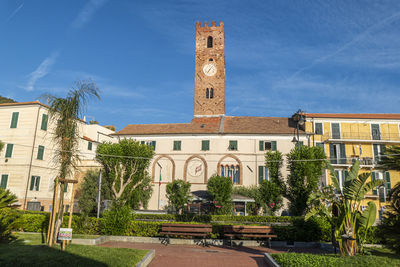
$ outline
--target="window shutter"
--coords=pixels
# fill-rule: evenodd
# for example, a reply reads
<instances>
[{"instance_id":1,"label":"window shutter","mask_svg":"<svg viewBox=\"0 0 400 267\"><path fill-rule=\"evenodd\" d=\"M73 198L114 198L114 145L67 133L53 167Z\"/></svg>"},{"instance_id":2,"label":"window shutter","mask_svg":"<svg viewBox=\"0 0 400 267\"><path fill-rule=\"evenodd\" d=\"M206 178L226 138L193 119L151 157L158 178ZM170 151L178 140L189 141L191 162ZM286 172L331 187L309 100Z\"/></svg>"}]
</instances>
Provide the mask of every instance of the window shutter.
<instances>
[{"instance_id":1,"label":"window shutter","mask_svg":"<svg viewBox=\"0 0 400 267\"><path fill-rule=\"evenodd\" d=\"M66 193L68 190L68 183L65 183L64 189L64 193Z\"/></svg>"},{"instance_id":2,"label":"window shutter","mask_svg":"<svg viewBox=\"0 0 400 267\"><path fill-rule=\"evenodd\" d=\"M342 164L346 164L346 156L345 145L346 144L342 143L340 145L340 159L341 157L340 162Z\"/></svg>"},{"instance_id":3,"label":"window shutter","mask_svg":"<svg viewBox=\"0 0 400 267\"><path fill-rule=\"evenodd\" d=\"M143 144L141 145L145 144L145 141L141 141L140 144Z\"/></svg>"},{"instance_id":4,"label":"window shutter","mask_svg":"<svg viewBox=\"0 0 400 267\"><path fill-rule=\"evenodd\" d=\"M181 141L174 141L173 144L173 150L181 150Z\"/></svg>"},{"instance_id":5,"label":"window shutter","mask_svg":"<svg viewBox=\"0 0 400 267\"><path fill-rule=\"evenodd\" d=\"M321 135L322 133L322 123L315 123L315 134Z\"/></svg>"},{"instance_id":6,"label":"window shutter","mask_svg":"<svg viewBox=\"0 0 400 267\"><path fill-rule=\"evenodd\" d=\"M35 182L36 178L35 180L35 176L32 176L31 178L30 189L31 191L34 190Z\"/></svg>"},{"instance_id":7,"label":"window shutter","mask_svg":"<svg viewBox=\"0 0 400 267\"><path fill-rule=\"evenodd\" d=\"M331 124L332 132L332 138L335 139L340 139L340 127L339 123L333 123Z\"/></svg>"},{"instance_id":8,"label":"window shutter","mask_svg":"<svg viewBox=\"0 0 400 267\"><path fill-rule=\"evenodd\" d=\"M7 144L6 153L5 157L7 158L11 158L12 156L13 148L13 144Z\"/></svg>"},{"instance_id":9,"label":"window shutter","mask_svg":"<svg viewBox=\"0 0 400 267\"><path fill-rule=\"evenodd\" d=\"M391 183L390 174L389 172L385 172L385 187L387 192L387 196L389 196L391 191Z\"/></svg>"},{"instance_id":10,"label":"window shutter","mask_svg":"<svg viewBox=\"0 0 400 267\"><path fill-rule=\"evenodd\" d=\"M324 143L318 142L316 144L317 147L321 147L323 150L324 151L325 151L324 147Z\"/></svg>"},{"instance_id":11,"label":"window shutter","mask_svg":"<svg viewBox=\"0 0 400 267\"><path fill-rule=\"evenodd\" d=\"M19 113L20 112L13 112L12 115L12 119L11 123L10 128L17 128Z\"/></svg>"},{"instance_id":12,"label":"window shutter","mask_svg":"<svg viewBox=\"0 0 400 267\"><path fill-rule=\"evenodd\" d=\"M235 140L230 140L229 143L229 150L237 150L237 141Z\"/></svg>"},{"instance_id":13,"label":"window shutter","mask_svg":"<svg viewBox=\"0 0 400 267\"><path fill-rule=\"evenodd\" d=\"M379 159L378 144L373 144L373 148L374 158L375 163L376 163L380 160Z\"/></svg>"},{"instance_id":14,"label":"window shutter","mask_svg":"<svg viewBox=\"0 0 400 267\"><path fill-rule=\"evenodd\" d=\"M259 173L258 177L259 175L259 183L260 185L263 181L264 177L263 178L264 170L264 166L259 166L258 169Z\"/></svg>"},{"instance_id":15,"label":"window shutter","mask_svg":"<svg viewBox=\"0 0 400 267\"><path fill-rule=\"evenodd\" d=\"M271 149L272 151L276 151L277 149L277 141L271 141Z\"/></svg>"},{"instance_id":16,"label":"window shutter","mask_svg":"<svg viewBox=\"0 0 400 267\"><path fill-rule=\"evenodd\" d=\"M47 130L48 120L48 116L47 114L43 114L42 117L41 129L46 131Z\"/></svg>"},{"instance_id":17,"label":"window shutter","mask_svg":"<svg viewBox=\"0 0 400 267\"><path fill-rule=\"evenodd\" d=\"M371 124L372 138L374 140L378 140L382 139L380 137L380 129L379 124Z\"/></svg>"},{"instance_id":18,"label":"window shutter","mask_svg":"<svg viewBox=\"0 0 400 267\"><path fill-rule=\"evenodd\" d=\"M42 160L43 160L44 150L44 146L39 145L38 150L37 159Z\"/></svg>"},{"instance_id":19,"label":"window shutter","mask_svg":"<svg viewBox=\"0 0 400 267\"><path fill-rule=\"evenodd\" d=\"M40 177L38 176L36 176L35 190L38 191L39 191L40 183Z\"/></svg>"},{"instance_id":20,"label":"window shutter","mask_svg":"<svg viewBox=\"0 0 400 267\"><path fill-rule=\"evenodd\" d=\"M260 151L264 151L264 141L259 141L259 149Z\"/></svg>"},{"instance_id":21,"label":"window shutter","mask_svg":"<svg viewBox=\"0 0 400 267\"><path fill-rule=\"evenodd\" d=\"M92 142L89 141L88 144L88 150L92 150L92 144L93 146Z\"/></svg>"},{"instance_id":22,"label":"window shutter","mask_svg":"<svg viewBox=\"0 0 400 267\"><path fill-rule=\"evenodd\" d=\"M375 172L371 172L371 181L375 181L376 177L376 176ZM373 190L373 195L377 195L377 189L376 186Z\"/></svg>"},{"instance_id":23,"label":"window shutter","mask_svg":"<svg viewBox=\"0 0 400 267\"><path fill-rule=\"evenodd\" d=\"M265 180L269 181L270 179L269 175L269 171L267 167L265 167L264 170L264 174Z\"/></svg>"},{"instance_id":24,"label":"window shutter","mask_svg":"<svg viewBox=\"0 0 400 267\"><path fill-rule=\"evenodd\" d=\"M151 144L155 152L156 148L156 141L152 141Z\"/></svg>"},{"instance_id":25,"label":"window shutter","mask_svg":"<svg viewBox=\"0 0 400 267\"><path fill-rule=\"evenodd\" d=\"M202 140L202 150L205 151L209 150L209 140Z\"/></svg>"},{"instance_id":26,"label":"window shutter","mask_svg":"<svg viewBox=\"0 0 400 267\"><path fill-rule=\"evenodd\" d=\"M331 165L332 164L337 164L337 159L335 157L334 150L334 146L333 144L329 144L330 158Z\"/></svg>"},{"instance_id":27,"label":"window shutter","mask_svg":"<svg viewBox=\"0 0 400 267\"><path fill-rule=\"evenodd\" d=\"M1 182L0 186L1 188L6 189L7 187L8 180L8 176L7 174L3 174L1 177Z\"/></svg>"}]
</instances>

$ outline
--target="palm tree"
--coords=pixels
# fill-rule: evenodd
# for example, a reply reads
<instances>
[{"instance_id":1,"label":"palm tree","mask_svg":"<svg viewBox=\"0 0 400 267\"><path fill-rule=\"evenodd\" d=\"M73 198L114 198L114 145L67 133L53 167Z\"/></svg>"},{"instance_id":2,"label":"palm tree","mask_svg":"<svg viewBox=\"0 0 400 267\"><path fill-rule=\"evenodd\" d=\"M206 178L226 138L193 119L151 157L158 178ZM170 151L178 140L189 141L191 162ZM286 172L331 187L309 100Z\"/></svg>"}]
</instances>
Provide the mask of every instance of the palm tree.
<instances>
[{"instance_id":1,"label":"palm tree","mask_svg":"<svg viewBox=\"0 0 400 267\"><path fill-rule=\"evenodd\" d=\"M60 186L60 191L64 193L65 183L58 180L61 178L66 179L72 176L74 170L79 159L78 153L77 153L79 138L79 131L78 122L80 117L81 117L88 100L93 97L100 99L99 95L99 91L95 83L91 82L84 82L78 81L72 89L68 92L66 97L62 98L51 95L44 95L48 103L49 109L50 120L54 122L56 126L53 136L54 143L57 144L54 159L59 165L59 172L57 177L55 180L55 187ZM57 219L54 230L54 236L56 237L62 222L64 211L64 194L60 193L59 210Z\"/></svg>"},{"instance_id":2,"label":"palm tree","mask_svg":"<svg viewBox=\"0 0 400 267\"><path fill-rule=\"evenodd\" d=\"M385 152L381 157L380 164L384 169L391 170L395 170L400 171L400 146L388 146L385 151Z\"/></svg>"},{"instance_id":3,"label":"palm tree","mask_svg":"<svg viewBox=\"0 0 400 267\"><path fill-rule=\"evenodd\" d=\"M329 169L332 182L337 195L334 198L329 191L318 193L313 195L313 199L309 199L309 203L314 203L313 207L311 208L306 216L306 219L314 215L321 215L327 217L335 229L335 238L338 243L342 255L354 256L358 251L357 240L362 251L368 229L372 226L376 218L376 206L374 202L370 201L367 208L361 212L361 201L365 198L365 194L378 186L382 185L383 180L367 181L371 173L363 173L359 175L360 162L356 161L351 167L346 178L342 189L340 188L338 178L335 171L328 161L327 168ZM361 235L361 229L364 230L364 235Z\"/></svg>"},{"instance_id":4,"label":"palm tree","mask_svg":"<svg viewBox=\"0 0 400 267\"><path fill-rule=\"evenodd\" d=\"M17 206L13 206L11 205L17 202L18 202L17 196L8 190L1 188L0 189L0 209L8 207L9 207L13 208Z\"/></svg>"}]
</instances>

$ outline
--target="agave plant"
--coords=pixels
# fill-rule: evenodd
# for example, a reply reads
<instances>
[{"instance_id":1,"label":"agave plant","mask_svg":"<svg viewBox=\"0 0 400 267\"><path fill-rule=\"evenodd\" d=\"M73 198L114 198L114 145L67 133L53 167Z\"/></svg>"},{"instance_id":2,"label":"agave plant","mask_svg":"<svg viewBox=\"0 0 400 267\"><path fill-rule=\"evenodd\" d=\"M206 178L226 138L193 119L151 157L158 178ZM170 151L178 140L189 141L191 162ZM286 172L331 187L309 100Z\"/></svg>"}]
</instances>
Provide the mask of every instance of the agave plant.
<instances>
[{"instance_id":1,"label":"agave plant","mask_svg":"<svg viewBox=\"0 0 400 267\"><path fill-rule=\"evenodd\" d=\"M363 212L361 209L361 202L369 191L378 186L382 185L383 180L367 181L371 173L365 173L359 174L360 162L356 161L351 167L343 185L343 189L340 188L337 174L329 162L326 162L329 170L333 186L321 189L319 192L313 193L309 199L308 203L311 207L306 216L306 220L312 216L317 215L326 217L334 228L334 234L342 255L354 256L359 250L363 251L363 246L368 230L374 223L376 219L376 206L374 202L370 201L367 207ZM333 188L337 192L333 195Z\"/></svg>"}]
</instances>

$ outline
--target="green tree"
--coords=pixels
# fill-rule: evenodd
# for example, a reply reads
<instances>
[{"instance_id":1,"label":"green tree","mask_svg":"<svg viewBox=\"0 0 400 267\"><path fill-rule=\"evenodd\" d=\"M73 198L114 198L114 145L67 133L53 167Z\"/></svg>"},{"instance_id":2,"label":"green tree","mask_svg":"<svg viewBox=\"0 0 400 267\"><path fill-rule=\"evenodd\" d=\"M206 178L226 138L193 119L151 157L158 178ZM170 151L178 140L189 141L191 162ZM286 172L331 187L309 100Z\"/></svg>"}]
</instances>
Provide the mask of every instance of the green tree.
<instances>
[{"instance_id":1,"label":"green tree","mask_svg":"<svg viewBox=\"0 0 400 267\"><path fill-rule=\"evenodd\" d=\"M50 120L55 123L55 128L53 135L54 144L56 144L54 154L54 159L58 164L59 171L56 179L55 180L55 186L60 185L60 192L64 192L65 184L64 182L60 183L59 180L61 178L65 179L72 178L74 169L76 169L76 165L79 160L78 151L78 144L80 139L78 126L79 120L82 116L88 100L93 97L100 99L97 86L92 82L85 82L77 81L75 87L70 90L65 98L58 97L53 95L44 95L48 103L49 109ZM62 223L64 211L64 194L61 193L59 203L59 212L57 216L57 220L55 226L54 236L55 238L58 234L59 229Z\"/></svg>"},{"instance_id":2,"label":"green tree","mask_svg":"<svg viewBox=\"0 0 400 267\"><path fill-rule=\"evenodd\" d=\"M318 199L321 195L316 194L314 200L314 207L310 209L305 218L308 218L317 214L324 216L333 223L335 230L335 238L338 243L342 255L354 256L358 250L363 251L363 245L370 227L375 223L377 207L373 201L369 201L366 209L361 212L361 201L365 199L365 194L377 186L381 185L383 181L379 180L367 182L368 178L370 177L370 173L363 173L359 175L360 162L356 161L351 167L344 183L343 189L340 188L339 181L333 168L327 161L327 164L333 185L339 197L334 200L328 200L333 196L329 196L332 192L327 192L326 198L327 202L323 201L318 208ZM323 205L326 207L321 207Z\"/></svg>"},{"instance_id":3,"label":"green tree","mask_svg":"<svg viewBox=\"0 0 400 267\"><path fill-rule=\"evenodd\" d=\"M12 99L0 96L0 104L7 103L16 103L16 101Z\"/></svg>"},{"instance_id":4,"label":"green tree","mask_svg":"<svg viewBox=\"0 0 400 267\"><path fill-rule=\"evenodd\" d=\"M190 194L191 183L181 180L176 180L171 183L168 183L166 187L166 195L168 199L170 205L174 208L177 213L181 214L183 209L184 209L185 204L187 204L191 197Z\"/></svg>"},{"instance_id":5,"label":"green tree","mask_svg":"<svg viewBox=\"0 0 400 267\"><path fill-rule=\"evenodd\" d=\"M307 208L307 201L311 193L317 189L320 177L322 174L325 167L324 159L326 158L325 154L322 148L318 147L296 146L287 156L289 174L286 183L285 196L290 202L289 208L292 215L300 216L304 214Z\"/></svg>"},{"instance_id":6,"label":"green tree","mask_svg":"<svg viewBox=\"0 0 400 267\"><path fill-rule=\"evenodd\" d=\"M116 203L122 206L126 204L136 209L141 205L146 207L152 192L151 179L148 174L147 169L154 154L154 151L148 145L142 145L135 141L130 139L124 139L117 143L103 143L98 145L96 158L104 167L105 178L111 186L112 196Z\"/></svg>"},{"instance_id":7,"label":"green tree","mask_svg":"<svg viewBox=\"0 0 400 267\"><path fill-rule=\"evenodd\" d=\"M98 183L98 177L100 171L90 170L86 172L86 173L82 183L79 190L76 194L76 198L78 199L78 202L81 213L85 216L93 215L96 214L97 210ZM111 194L110 187L106 180L102 178L101 200L111 199Z\"/></svg>"},{"instance_id":8,"label":"green tree","mask_svg":"<svg viewBox=\"0 0 400 267\"><path fill-rule=\"evenodd\" d=\"M232 191L233 185L231 179L227 177L217 176L212 176L208 181L207 185L207 189L211 197L213 209L215 214L232 214Z\"/></svg>"},{"instance_id":9,"label":"green tree","mask_svg":"<svg viewBox=\"0 0 400 267\"><path fill-rule=\"evenodd\" d=\"M395 170L400 171L400 146L387 146L384 153L381 157L380 164L382 168L389 170Z\"/></svg>"},{"instance_id":10,"label":"green tree","mask_svg":"<svg viewBox=\"0 0 400 267\"><path fill-rule=\"evenodd\" d=\"M246 209L249 214L254 215L258 215L260 210L263 206L265 203L262 199L259 192L259 187L255 185L253 185L248 187L244 186L239 186L233 187L233 189L232 193L234 194L241 195L247 197L252 198L256 201L254 202L247 202L246 205Z\"/></svg>"},{"instance_id":11,"label":"green tree","mask_svg":"<svg viewBox=\"0 0 400 267\"><path fill-rule=\"evenodd\" d=\"M283 199L281 193L281 188L279 185L272 181L263 181L259 187L259 195L262 202L262 206L267 214L268 215L272 215L278 210L282 207L282 203Z\"/></svg>"},{"instance_id":12,"label":"green tree","mask_svg":"<svg viewBox=\"0 0 400 267\"><path fill-rule=\"evenodd\" d=\"M18 202L17 196L7 189L0 188L0 209L8 207L16 207L11 205L15 204L14 203Z\"/></svg>"},{"instance_id":13,"label":"green tree","mask_svg":"<svg viewBox=\"0 0 400 267\"><path fill-rule=\"evenodd\" d=\"M19 216L19 215L15 210L16 206L13 206L14 203L18 202L17 196L10 191L2 188L0 188L0 242L7 242L11 240L11 236L12 230L14 230L16 226L16 222Z\"/></svg>"},{"instance_id":14,"label":"green tree","mask_svg":"<svg viewBox=\"0 0 400 267\"><path fill-rule=\"evenodd\" d=\"M282 177L281 170L283 162L283 160L282 153L278 151L268 151L265 156L266 162L266 167L268 168L269 180L273 182L281 188L283 188L284 184ZM281 192L283 191L282 189Z\"/></svg>"}]
</instances>

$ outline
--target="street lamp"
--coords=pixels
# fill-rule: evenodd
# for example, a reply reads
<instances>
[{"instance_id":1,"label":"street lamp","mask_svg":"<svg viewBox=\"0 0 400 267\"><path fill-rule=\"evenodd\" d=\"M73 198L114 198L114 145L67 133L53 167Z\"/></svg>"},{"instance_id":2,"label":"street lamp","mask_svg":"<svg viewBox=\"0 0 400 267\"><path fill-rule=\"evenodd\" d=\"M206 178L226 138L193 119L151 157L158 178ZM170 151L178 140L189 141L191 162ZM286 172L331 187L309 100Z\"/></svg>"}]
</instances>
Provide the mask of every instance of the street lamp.
<instances>
[{"instance_id":1,"label":"street lamp","mask_svg":"<svg viewBox=\"0 0 400 267\"><path fill-rule=\"evenodd\" d=\"M292 140L292 142L297 144L300 140L299 139L299 128L305 124L305 117L304 113L300 108L292 117L292 118L296 123L297 137L297 139L295 134Z\"/></svg>"}]
</instances>

